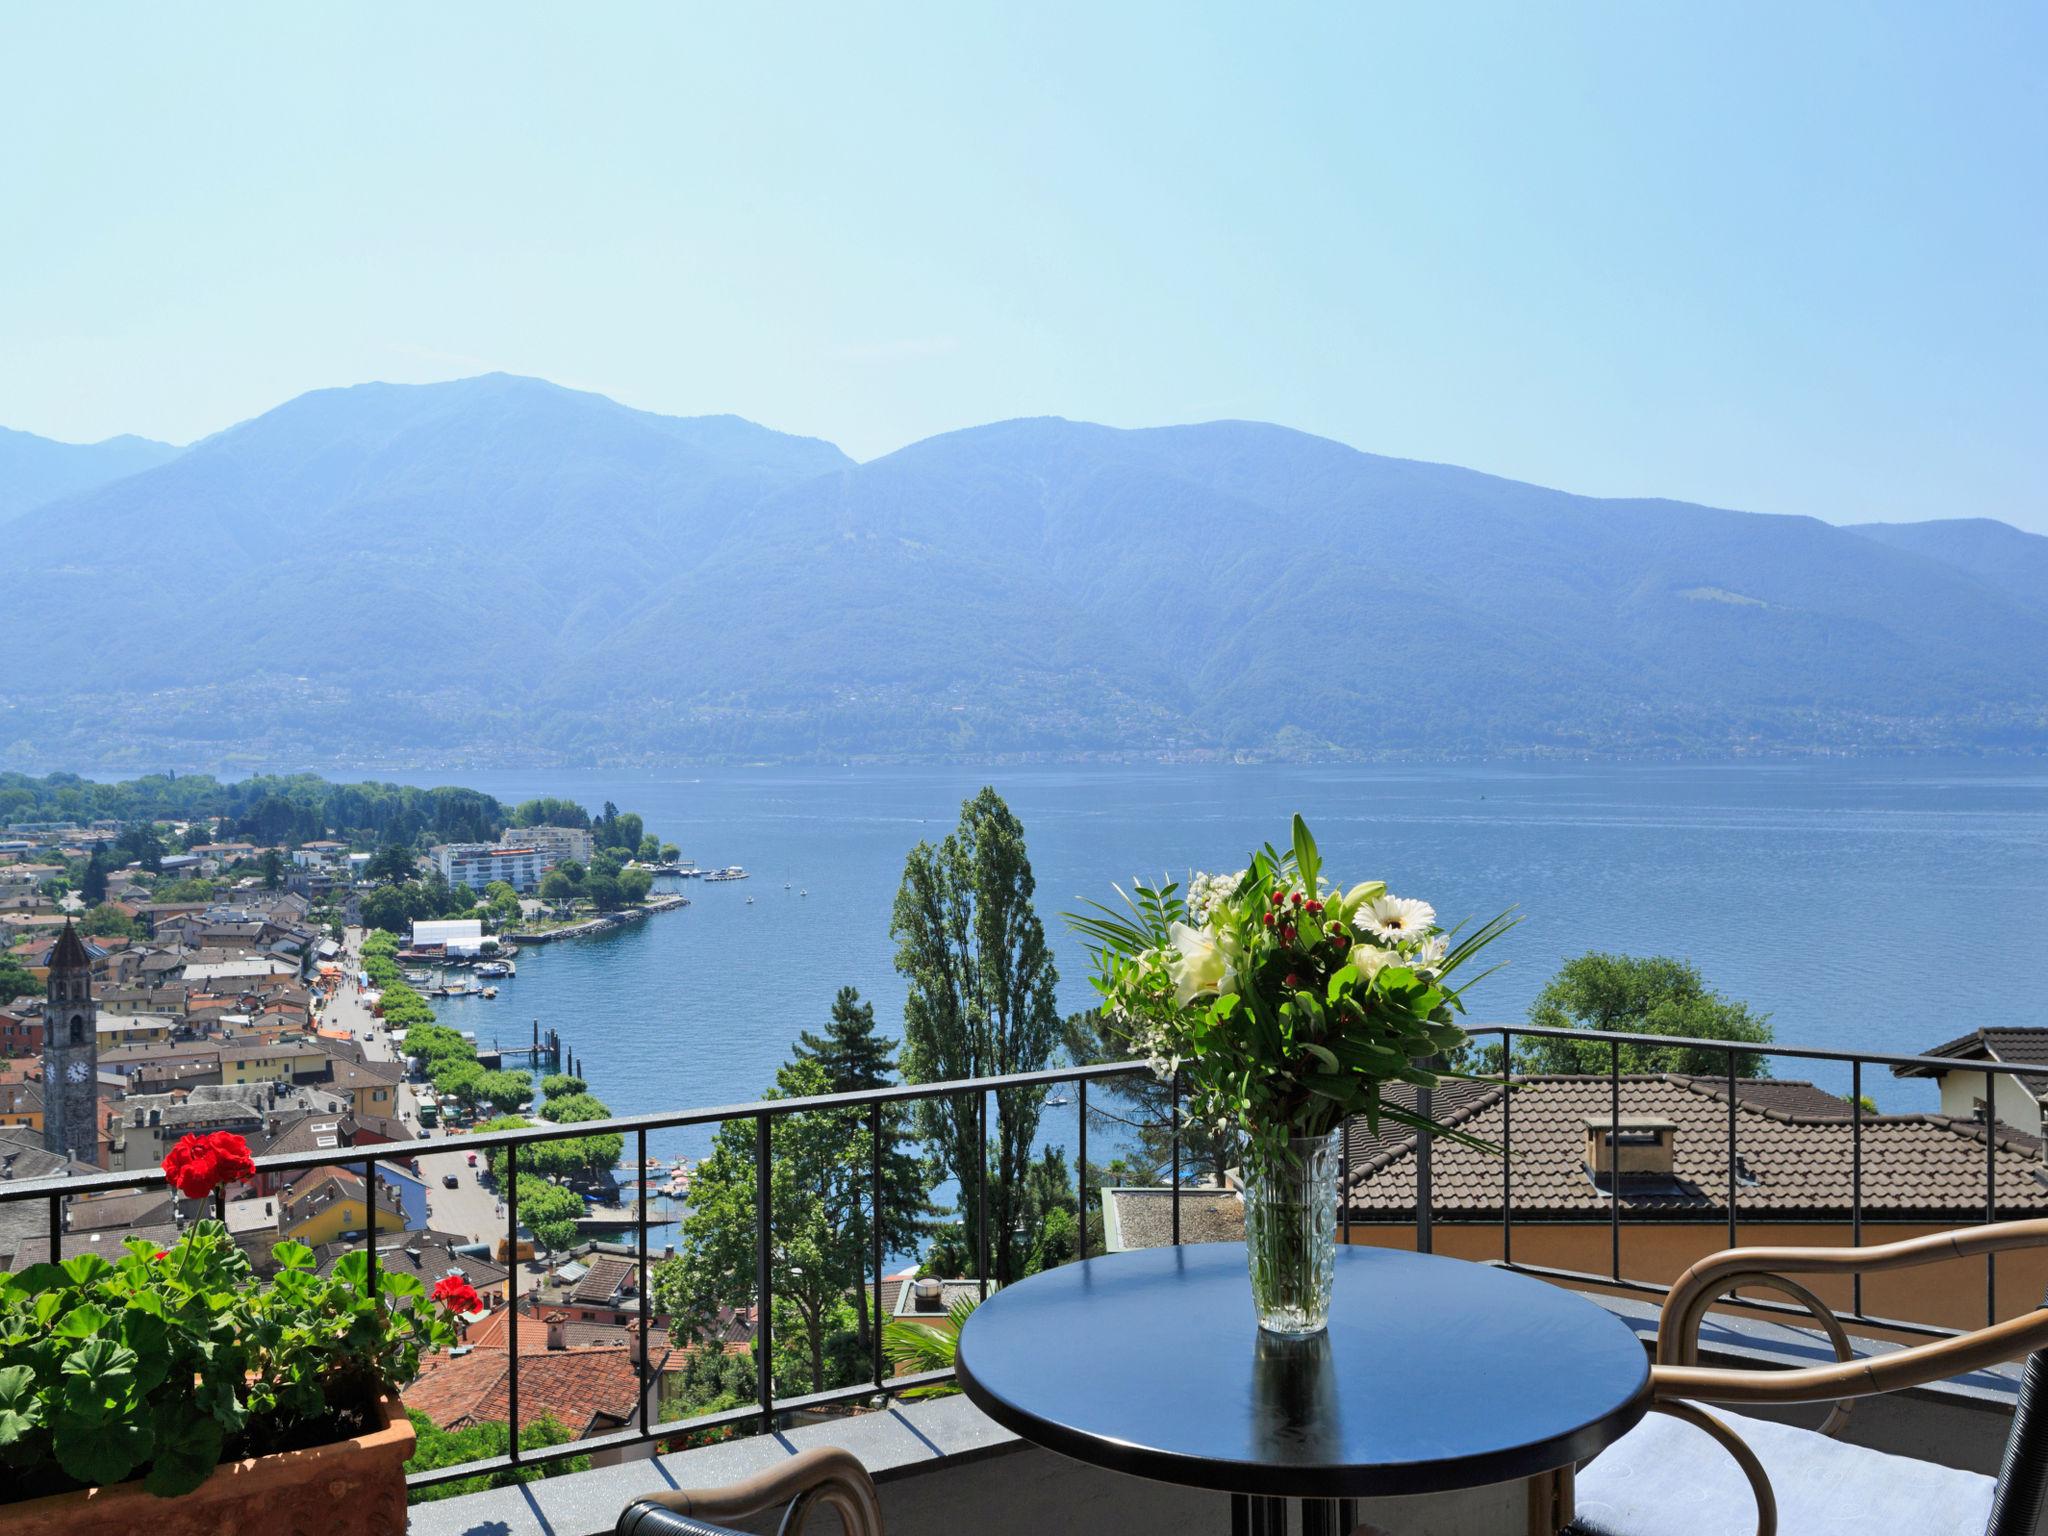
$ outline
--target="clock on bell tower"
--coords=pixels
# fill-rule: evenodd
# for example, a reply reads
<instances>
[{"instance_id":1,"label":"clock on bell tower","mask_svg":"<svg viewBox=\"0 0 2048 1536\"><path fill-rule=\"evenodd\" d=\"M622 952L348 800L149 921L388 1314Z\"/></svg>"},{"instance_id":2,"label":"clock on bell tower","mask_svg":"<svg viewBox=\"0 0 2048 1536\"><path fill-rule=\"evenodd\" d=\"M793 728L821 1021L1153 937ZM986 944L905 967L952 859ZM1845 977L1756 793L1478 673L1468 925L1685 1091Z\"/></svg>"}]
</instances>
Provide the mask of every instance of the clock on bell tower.
<instances>
[{"instance_id":1,"label":"clock on bell tower","mask_svg":"<svg viewBox=\"0 0 2048 1536\"><path fill-rule=\"evenodd\" d=\"M91 995L91 963L86 946L68 921L51 954L44 1011L43 1093L45 1148L91 1165L98 1162L99 1140L97 1086L96 1008Z\"/></svg>"}]
</instances>

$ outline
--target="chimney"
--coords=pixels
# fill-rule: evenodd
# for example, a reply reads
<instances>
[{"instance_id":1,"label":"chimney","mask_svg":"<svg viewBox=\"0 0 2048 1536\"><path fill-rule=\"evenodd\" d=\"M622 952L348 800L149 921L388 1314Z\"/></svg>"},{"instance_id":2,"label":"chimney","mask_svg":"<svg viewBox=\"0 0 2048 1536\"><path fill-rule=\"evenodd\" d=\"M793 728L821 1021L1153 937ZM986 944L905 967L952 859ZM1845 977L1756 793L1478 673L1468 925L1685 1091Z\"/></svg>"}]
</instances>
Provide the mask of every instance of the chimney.
<instances>
[{"instance_id":1,"label":"chimney","mask_svg":"<svg viewBox=\"0 0 2048 1536\"><path fill-rule=\"evenodd\" d=\"M1596 1178L1612 1174L1672 1176L1674 1170L1676 1123L1665 1117L1649 1115L1623 1115L1617 1123L1609 1117L1587 1117L1583 1120L1585 1165Z\"/></svg>"},{"instance_id":2,"label":"chimney","mask_svg":"<svg viewBox=\"0 0 2048 1536\"><path fill-rule=\"evenodd\" d=\"M547 1349L552 1350L566 1349L566 1314L560 1311L547 1313L543 1320L546 1326Z\"/></svg>"},{"instance_id":3,"label":"chimney","mask_svg":"<svg viewBox=\"0 0 2048 1536\"><path fill-rule=\"evenodd\" d=\"M629 1362L636 1370L644 1364L645 1356L645 1340L640 1321L633 1318L625 1324Z\"/></svg>"},{"instance_id":4,"label":"chimney","mask_svg":"<svg viewBox=\"0 0 2048 1536\"><path fill-rule=\"evenodd\" d=\"M943 1293L944 1289L942 1281L934 1277L918 1277L912 1285L913 1308L919 1312L944 1312Z\"/></svg>"}]
</instances>

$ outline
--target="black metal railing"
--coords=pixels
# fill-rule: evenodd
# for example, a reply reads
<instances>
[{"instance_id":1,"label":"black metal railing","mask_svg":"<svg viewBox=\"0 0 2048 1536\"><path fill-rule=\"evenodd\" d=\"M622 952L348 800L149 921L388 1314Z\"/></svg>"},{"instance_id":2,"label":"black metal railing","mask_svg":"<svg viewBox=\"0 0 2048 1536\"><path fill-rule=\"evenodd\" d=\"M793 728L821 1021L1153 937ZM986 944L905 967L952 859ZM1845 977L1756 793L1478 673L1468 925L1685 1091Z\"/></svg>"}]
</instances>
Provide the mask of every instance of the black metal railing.
<instances>
[{"instance_id":1,"label":"black metal railing","mask_svg":"<svg viewBox=\"0 0 2048 1536\"><path fill-rule=\"evenodd\" d=\"M1973 1060L1685 1037L1668 1037L1528 1025L1468 1025L1474 1041L1499 1037L1501 1057L1498 1074L1487 1074L1502 1085L1500 1265L1551 1280L1653 1296L1668 1295L1669 1284L1626 1277L1622 1271L1622 1179L1611 1171L1608 1180L1609 1263L1605 1273L1523 1263L1514 1260L1513 1105L1519 1080L1512 1069L1515 1039L1538 1038L1607 1043L1610 1147L1619 1144L1622 1095L1621 1054L1624 1048L1705 1051L1724 1057L1727 1100L1725 1205L1728 1247L1738 1246L1740 1099L1736 1066L1743 1055L1844 1065L1850 1071L1849 1120L1851 1136L1850 1221L1852 1246L1862 1244L1864 1225L1864 1066L1933 1073L1981 1071L1986 1079L1982 1123L1985 1146L1983 1225L1999 1220L1997 1188L1998 1121L1996 1084L2000 1077L2035 1080L2039 1089L2048 1090L2048 1065ZM1913 1320L1872 1315L1865 1312L1862 1276L1852 1276L1849 1322L1910 1335L1947 1338L1959 1330ZM1418 1136L1417 1248L1431 1251L1434 1225L1429 1132ZM1811 1320L1804 1306L1746 1295L1739 1303L1744 1309ZM1997 1321L1996 1256L1986 1256L1986 1324Z\"/></svg>"},{"instance_id":2,"label":"black metal railing","mask_svg":"<svg viewBox=\"0 0 2048 1536\"><path fill-rule=\"evenodd\" d=\"M1132 1061L816 1096L756 1101L698 1109L466 1134L459 1138L425 1139L255 1158L258 1173L286 1173L318 1167L351 1166L363 1170L368 1214L363 1242L376 1284L378 1167L456 1150L477 1153L504 1150L508 1452L500 1456L409 1474L409 1487L423 1487L721 1428L771 1427L784 1415L949 1380L951 1371L888 1376L880 1311L884 1266L884 1112L888 1105L975 1094L982 1146L986 1147L989 1095L1077 1084L1081 1147L1077 1172L1082 1256L1088 1256L1087 1089L1091 1082L1149 1072L1145 1063ZM521 1449L518 1362L520 1245L517 1182L521 1147L606 1133L631 1136L639 1175L634 1227L638 1251L639 1405L638 1423L625 1429L542 1448ZM756 1401L749 1406L669 1421L653 1421L656 1361L648 1342L651 1317L646 1166L647 1137L652 1132L719 1126L742 1119L754 1121L756 1164ZM874 1318L870 1382L793 1397L776 1397L773 1380L773 1257L770 1194L773 1122L783 1117L819 1111L865 1111L871 1146ZM73 1177L0 1182L0 1205L33 1200L47 1201L52 1261L62 1257L65 1200L69 1197L167 1186L162 1170L152 1167ZM976 1187L976 1279L985 1297L988 1280L986 1159ZM226 1220L226 1191L214 1193L214 1215ZM1174 1196L1178 1240L1178 1189Z\"/></svg>"},{"instance_id":3,"label":"black metal railing","mask_svg":"<svg viewBox=\"0 0 2048 1536\"><path fill-rule=\"evenodd\" d=\"M410 1474L409 1486L423 1487L723 1428L771 1428L786 1415L949 1380L950 1370L890 1377L883 1341L885 1109L925 1100L976 1094L976 1123L986 1148L989 1095L1072 1083L1077 1086L1080 1256L1089 1258L1089 1084L1149 1072L1143 1062L1127 1061L838 1094L747 1102L691 1110L466 1134L452 1147L449 1137L256 1158L259 1172L284 1172L349 1164L363 1170L368 1216L363 1240L374 1284L377 1261L377 1169L427 1155L504 1149L509 1443L506 1455ZM639 1177L634 1227L637 1247L638 1419L625 1429L542 1448L518 1446L519 1213L516 1178L521 1147L614 1132L631 1138ZM747 1406L677 1420L654 1420L657 1365L652 1347L648 1228L647 1145L649 1133L722 1125L744 1119L754 1121L756 1174L756 1395ZM820 1111L864 1111L871 1150L874 1311L869 1381L822 1392L778 1398L773 1383L772 1125L778 1118ZM1864 1225L1862 1071L1866 1065L1939 1071L1982 1070L1986 1080L1985 1223L1998 1220L1995 1106L1998 1076L2048 1080L2048 1066L1658 1036L1656 1045L1725 1054L1728 1091L1727 1239L1737 1241L1739 1100L1736 1067L1743 1054L1847 1065L1851 1075L1851 1236L1860 1243ZM1514 1259L1513 1123L1515 1039L1540 1037L1608 1044L1610 1134L1618 1143L1622 1097L1621 1050L1646 1045L1648 1036L1520 1025L1475 1025L1474 1039L1500 1038L1503 1130L1499 1264L1547 1280L1660 1296L1668 1286L1622 1275L1621 1180L1609 1176L1609 1266L1605 1273L1528 1264ZM62 1256L66 1198L162 1186L167 1182L160 1169L142 1168L68 1178L0 1182L0 1203L47 1201L52 1259ZM1417 1146L1416 1248L1427 1253L1435 1244L1432 1137L1422 1132ZM1172 1242L1181 1242L1181 1082L1175 1077L1170 1095ZM988 1280L986 1157L974 1192L976 1277L985 1296ZM1941 1337L1956 1330L1865 1314L1859 1279L1849 1319L1869 1326ZM1743 1308L1806 1318L1803 1307L1745 1296ZM1996 1269L1987 1269L1986 1318L1996 1314ZM1347 1135L1339 1174L1348 1192L1352 1171ZM1351 1237L1352 1204L1340 1206L1346 1239ZM225 1218L225 1191L215 1192L214 1214ZM958 1210L965 1216L968 1194L962 1188Z\"/></svg>"}]
</instances>

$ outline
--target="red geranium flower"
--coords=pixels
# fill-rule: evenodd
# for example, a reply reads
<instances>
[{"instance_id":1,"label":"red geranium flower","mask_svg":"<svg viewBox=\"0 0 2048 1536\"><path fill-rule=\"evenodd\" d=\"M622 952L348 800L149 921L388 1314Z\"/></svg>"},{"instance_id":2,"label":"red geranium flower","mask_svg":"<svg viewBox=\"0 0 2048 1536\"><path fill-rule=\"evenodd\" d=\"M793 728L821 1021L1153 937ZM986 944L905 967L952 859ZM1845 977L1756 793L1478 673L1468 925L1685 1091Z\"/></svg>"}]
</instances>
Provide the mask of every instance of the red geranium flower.
<instances>
[{"instance_id":1,"label":"red geranium flower","mask_svg":"<svg viewBox=\"0 0 2048 1536\"><path fill-rule=\"evenodd\" d=\"M451 1273L435 1284L430 1294L433 1300L440 1303L452 1313L466 1314L481 1310L482 1301L478 1292L463 1277Z\"/></svg>"},{"instance_id":2,"label":"red geranium flower","mask_svg":"<svg viewBox=\"0 0 2048 1536\"><path fill-rule=\"evenodd\" d=\"M244 1138L230 1132L217 1132L209 1135L187 1134L177 1142L163 1160L162 1168L171 1184L187 1198L204 1198L229 1181L253 1177L256 1171Z\"/></svg>"},{"instance_id":3,"label":"red geranium flower","mask_svg":"<svg viewBox=\"0 0 2048 1536\"><path fill-rule=\"evenodd\" d=\"M168 1250L158 1250L153 1256L153 1261L161 1261L168 1257Z\"/></svg>"}]
</instances>

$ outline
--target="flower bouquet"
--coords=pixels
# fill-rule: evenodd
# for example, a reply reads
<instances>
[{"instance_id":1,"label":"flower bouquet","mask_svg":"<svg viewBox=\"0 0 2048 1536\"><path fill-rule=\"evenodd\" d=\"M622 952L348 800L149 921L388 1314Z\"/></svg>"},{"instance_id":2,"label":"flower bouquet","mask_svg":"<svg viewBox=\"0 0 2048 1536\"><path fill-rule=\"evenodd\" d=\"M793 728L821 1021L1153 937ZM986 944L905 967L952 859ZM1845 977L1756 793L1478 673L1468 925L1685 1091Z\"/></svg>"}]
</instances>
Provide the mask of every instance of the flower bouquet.
<instances>
[{"instance_id":1,"label":"flower bouquet","mask_svg":"<svg viewBox=\"0 0 2048 1536\"><path fill-rule=\"evenodd\" d=\"M1238 874L1192 876L1184 899L1177 884L1133 885L1121 910L1098 902L1067 920L1090 942L1097 966L1095 982L1111 1024L1164 1080L1179 1077L1191 1116L1244 1139L1246 1230L1253 1294L1261 1326L1280 1334L1311 1334L1326 1327L1334 1271L1339 1132L1349 1116L1362 1114L1376 1134L1382 1121L1433 1132L1491 1152L1491 1146L1384 1097L1389 1082L1429 1087L1441 1080L1437 1063L1467 1042L1453 1018L1464 1006L1451 978L1516 920L1505 913L1462 935L1441 929L1426 902L1391 895L1380 881L1340 888L1325 880L1314 838L1297 815L1290 850L1262 849Z\"/></svg>"}]
</instances>

